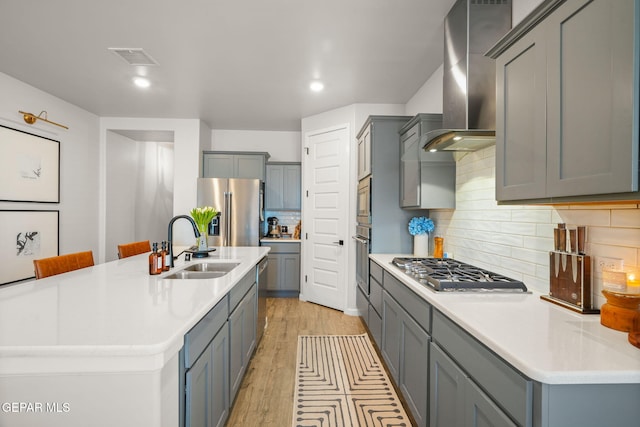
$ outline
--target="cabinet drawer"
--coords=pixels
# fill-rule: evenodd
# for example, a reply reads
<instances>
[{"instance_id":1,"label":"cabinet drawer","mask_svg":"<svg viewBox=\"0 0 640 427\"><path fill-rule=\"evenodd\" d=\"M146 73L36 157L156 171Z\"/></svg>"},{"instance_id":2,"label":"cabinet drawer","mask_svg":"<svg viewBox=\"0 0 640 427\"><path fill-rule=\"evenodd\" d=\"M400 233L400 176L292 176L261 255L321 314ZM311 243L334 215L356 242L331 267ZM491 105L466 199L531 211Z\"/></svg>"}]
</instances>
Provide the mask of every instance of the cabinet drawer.
<instances>
[{"instance_id":1,"label":"cabinet drawer","mask_svg":"<svg viewBox=\"0 0 640 427\"><path fill-rule=\"evenodd\" d=\"M268 242L270 243L261 243L261 246L266 246L271 248L270 254L279 253L300 253L300 242L278 243L274 243Z\"/></svg>"},{"instance_id":2,"label":"cabinet drawer","mask_svg":"<svg viewBox=\"0 0 640 427\"><path fill-rule=\"evenodd\" d=\"M521 425L530 425L533 399L532 400L533 383L471 336L438 311L434 310L433 321L433 332L432 337L457 363L488 394L508 413Z\"/></svg>"},{"instance_id":3,"label":"cabinet drawer","mask_svg":"<svg viewBox=\"0 0 640 427\"><path fill-rule=\"evenodd\" d=\"M256 282L256 273L255 269L252 269L233 287L229 293L229 312L232 312L247 292Z\"/></svg>"},{"instance_id":4,"label":"cabinet drawer","mask_svg":"<svg viewBox=\"0 0 640 427\"><path fill-rule=\"evenodd\" d=\"M380 316L382 312L382 285L378 281L371 277L370 284L370 292L369 299L371 304Z\"/></svg>"},{"instance_id":5,"label":"cabinet drawer","mask_svg":"<svg viewBox=\"0 0 640 427\"><path fill-rule=\"evenodd\" d=\"M380 315L373 309L371 305L369 305L368 312L368 327L371 334L375 342L377 347L380 348L382 339L382 319Z\"/></svg>"},{"instance_id":6,"label":"cabinet drawer","mask_svg":"<svg viewBox=\"0 0 640 427\"><path fill-rule=\"evenodd\" d=\"M208 345L217 333L226 323L228 316L228 297L226 296L216 304L192 329L185 334L184 350L185 362L185 368L189 369Z\"/></svg>"},{"instance_id":7,"label":"cabinet drawer","mask_svg":"<svg viewBox=\"0 0 640 427\"><path fill-rule=\"evenodd\" d=\"M416 321L426 332L431 333L431 306L429 304L386 271L383 271L383 287Z\"/></svg>"},{"instance_id":8,"label":"cabinet drawer","mask_svg":"<svg viewBox=\"0 0 640 427\"><path fill-rule=\"evenodd\" d=\"M381 284L383 284L383 268L374 262L373 261L369 261L370 267L370 276L371 276Z\"/></svg>"}]
</instances>

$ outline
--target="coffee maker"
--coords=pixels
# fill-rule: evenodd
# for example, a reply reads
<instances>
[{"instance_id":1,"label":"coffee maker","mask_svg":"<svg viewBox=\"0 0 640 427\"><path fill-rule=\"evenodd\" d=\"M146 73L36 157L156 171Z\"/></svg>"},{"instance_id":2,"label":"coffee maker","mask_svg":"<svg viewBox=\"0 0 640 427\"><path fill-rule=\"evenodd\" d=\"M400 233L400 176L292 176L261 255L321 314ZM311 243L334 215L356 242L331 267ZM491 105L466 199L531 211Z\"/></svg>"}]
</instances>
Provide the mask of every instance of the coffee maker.
<instances>
[{"instance_id":1,"label":"coffee maker","mask_svg":"<svg viewBox=\"0 0 640 427\"><path fill-rule=\"evenodd\" d=\"M268 230L267 237L278 238L282 237L281 236L281 228L278 224L279 221L277 217L268 217L267 220L268 226Z\"/></svg>"}]
</instances>

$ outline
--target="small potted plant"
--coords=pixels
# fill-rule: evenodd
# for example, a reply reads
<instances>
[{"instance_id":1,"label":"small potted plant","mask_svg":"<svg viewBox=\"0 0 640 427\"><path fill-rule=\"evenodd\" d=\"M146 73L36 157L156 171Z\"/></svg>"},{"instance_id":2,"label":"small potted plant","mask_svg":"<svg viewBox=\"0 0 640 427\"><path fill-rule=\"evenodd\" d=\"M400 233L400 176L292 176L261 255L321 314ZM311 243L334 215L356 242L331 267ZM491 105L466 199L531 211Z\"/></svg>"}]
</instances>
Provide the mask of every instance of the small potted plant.
<instances>
[{"instance_id":1,"label":"small potted plant","mask_svg":"<svg viewBox=\"0 0 640 427\"><path fill-rule=\"evenodd\" d=\"M414 238L414 251L413 255L416 257L427 257L429 252L429 235L435 228L434 222L429 218L422 216L420 217L413 217L410 221L408 227L409 232Z\"/></svg>"}]
</instances>

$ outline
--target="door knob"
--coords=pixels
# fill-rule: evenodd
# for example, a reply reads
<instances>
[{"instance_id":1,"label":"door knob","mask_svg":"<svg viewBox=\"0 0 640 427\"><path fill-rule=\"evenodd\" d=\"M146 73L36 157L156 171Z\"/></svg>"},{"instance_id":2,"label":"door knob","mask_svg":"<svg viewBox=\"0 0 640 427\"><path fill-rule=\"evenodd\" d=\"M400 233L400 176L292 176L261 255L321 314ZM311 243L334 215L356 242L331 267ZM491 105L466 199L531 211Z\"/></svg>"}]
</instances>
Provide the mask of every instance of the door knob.
<instances>
[{"instance_id":1,"label":"door knob","mask_svg":"<svg viewBox=\"0 0 640 427\"><path fill-rule=\"evenodd\" d=\"M344 245L344 240L340 239L342 240L336 241L338 242L333 242L333 244L336 244L342 246Z\"/></svg>"}]
</instances>

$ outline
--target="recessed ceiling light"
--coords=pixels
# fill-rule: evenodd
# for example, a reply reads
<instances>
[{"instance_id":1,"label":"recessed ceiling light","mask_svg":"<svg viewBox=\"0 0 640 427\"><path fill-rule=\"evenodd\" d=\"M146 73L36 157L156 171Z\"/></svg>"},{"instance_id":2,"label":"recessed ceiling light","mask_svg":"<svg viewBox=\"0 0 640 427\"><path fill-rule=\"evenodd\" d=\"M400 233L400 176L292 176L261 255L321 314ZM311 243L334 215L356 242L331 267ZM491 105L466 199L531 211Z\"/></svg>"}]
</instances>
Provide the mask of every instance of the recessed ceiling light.
<instances>
[{"instance_id":1,"label":"recessed ceiling light","mask_svg":"<svg viewBox=\"0 0 640 427\"><path fill-rule=\"evenodd\" d=\"M138 76L134 78L133 81L135 85L141 88L146 88L150 87L151 84L149 80L148 79L143 77Z\"/></svg>"},{"instance_id":2,"label":"recessed ceiling light","mask_svg":"<svg viewBox=\"0 0 640 427\"><path fill-rule=\"evenodd\" d=\"M323 90L324 89L324 85L323 83L318 81L315 81L310 84L310 89L315 92L319 92Z\"/></svg>"}]
</instances>

